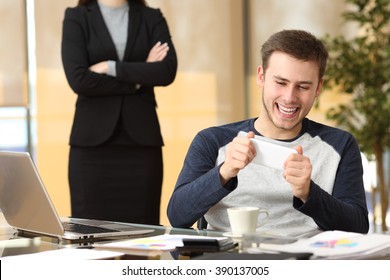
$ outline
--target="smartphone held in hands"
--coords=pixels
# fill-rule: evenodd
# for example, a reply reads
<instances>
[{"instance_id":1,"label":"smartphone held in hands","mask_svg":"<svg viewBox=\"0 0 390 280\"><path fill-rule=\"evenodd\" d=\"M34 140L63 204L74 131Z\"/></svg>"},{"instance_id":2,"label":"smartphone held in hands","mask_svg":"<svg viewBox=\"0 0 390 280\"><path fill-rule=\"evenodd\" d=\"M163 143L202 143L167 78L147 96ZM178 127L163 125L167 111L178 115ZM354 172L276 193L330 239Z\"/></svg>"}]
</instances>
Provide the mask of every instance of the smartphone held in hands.
<instances>
[{"instance_id":1,"label":"smartphone held in hands","mask_svg":"<svg viewBox=\"0 0 390 280\"><path fill-rule=\"evenodd\" d=\"M261 165L281 170L283 170L284 163L287 159L289 155L293 153L298 153L295 149L291 148L271 142L271 140L264 137L259 136L255 136L255 138L251 138L251 142L252 141L256 149L256 155L252 162ZM246 137L247 132L239 131L238 136L242 137Z\"/></svg>"}]
</instances>

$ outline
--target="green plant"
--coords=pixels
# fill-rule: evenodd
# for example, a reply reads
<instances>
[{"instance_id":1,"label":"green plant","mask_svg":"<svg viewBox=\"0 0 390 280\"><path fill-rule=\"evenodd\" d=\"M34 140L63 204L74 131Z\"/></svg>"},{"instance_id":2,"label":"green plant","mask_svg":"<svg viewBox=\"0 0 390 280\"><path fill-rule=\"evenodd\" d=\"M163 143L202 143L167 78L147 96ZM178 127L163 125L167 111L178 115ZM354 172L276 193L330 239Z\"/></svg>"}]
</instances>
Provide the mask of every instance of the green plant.
<instances>
[{"instance_id":1,"label":"green plant","mask_svg":"<svg viewBox=\"0 0 390 280\"><path fill-rule=\"evenodd\" d=\"M344 19L358 24L357 34L351 40L341 36L332 37L327 34L324 39L329 51L329 60L326 81L326 87L334 87L340 92L350 94L351 99L348 104L342 104L327 111L327 117L335 121L355 136L360 146L362 152L370 158L375 157L377 170L377 184L380 194L382 226L382 231L387 232L386 215L389 204L389 187L384 180L384 163L383 154L390 149L390 10L389 6L390 0L345 0L352 8L343 14Z\"/></svg>"}]
</instances>

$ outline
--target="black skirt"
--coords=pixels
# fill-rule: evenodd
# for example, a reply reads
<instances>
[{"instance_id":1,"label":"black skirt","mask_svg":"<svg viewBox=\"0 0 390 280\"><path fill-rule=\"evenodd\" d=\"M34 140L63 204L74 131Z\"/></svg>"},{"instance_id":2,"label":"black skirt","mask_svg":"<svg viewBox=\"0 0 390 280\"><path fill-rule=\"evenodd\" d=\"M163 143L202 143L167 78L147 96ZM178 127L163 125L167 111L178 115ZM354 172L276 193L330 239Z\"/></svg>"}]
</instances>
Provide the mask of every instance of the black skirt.
<instances>
[{"instance_id":1,"label":"black skirt","mask_svg":"<svg viewBox=\"0 0 390 280\"><path fill-rule=\"evenodd\" d=\"M161 191L162 187L163 173L162 147L154 147L136 146L122 131L116 133L111 140L97 147L71 147L69 158L69 177L72 217L147 224L159 225Z\"/></svg>"}]
</instances>

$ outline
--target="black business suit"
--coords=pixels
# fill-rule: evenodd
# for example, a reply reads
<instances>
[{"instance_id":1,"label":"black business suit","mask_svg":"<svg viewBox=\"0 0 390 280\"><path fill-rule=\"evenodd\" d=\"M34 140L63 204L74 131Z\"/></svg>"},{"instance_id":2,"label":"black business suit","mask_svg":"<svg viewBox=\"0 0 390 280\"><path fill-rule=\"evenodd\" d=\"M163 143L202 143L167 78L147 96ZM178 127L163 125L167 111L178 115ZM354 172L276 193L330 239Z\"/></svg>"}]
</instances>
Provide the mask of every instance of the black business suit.
<instances>
[{"instance_id":1,"label":"black business suit","mask_svg":"<svg viewBox=\"0 0 390 280\"><path fill-rule=\"evenodd\" d=\"M154 86L166 86L173 82L177 68L177 61L167 24L160 10L141 6L130 0L129 21L127 43L123 60L119 62L116 50L97 3L93 2L86 6L81 6L66 9L63 25L62 57L65 73L70 86L78 96L70 140L71 150L69 164L69 176L73 216L146 223L158 223L162 177L162 163L161 148L163 144L156 108ZM168 54L162 62L145 63L150 50L158 41L167 42L170 48ZM96 63L108 60L116 61L116 77L91 72L88 68ZM144 171L142 165L156 167L149 173ZM80 161L88 162L93 161L88 167L80 165ZM123 184L118 194L113 185ZM122 201L114 199L110 202L110 196L118 196ZM151 183L152 173L156 179Z\"/></svg>"}]
</instances>

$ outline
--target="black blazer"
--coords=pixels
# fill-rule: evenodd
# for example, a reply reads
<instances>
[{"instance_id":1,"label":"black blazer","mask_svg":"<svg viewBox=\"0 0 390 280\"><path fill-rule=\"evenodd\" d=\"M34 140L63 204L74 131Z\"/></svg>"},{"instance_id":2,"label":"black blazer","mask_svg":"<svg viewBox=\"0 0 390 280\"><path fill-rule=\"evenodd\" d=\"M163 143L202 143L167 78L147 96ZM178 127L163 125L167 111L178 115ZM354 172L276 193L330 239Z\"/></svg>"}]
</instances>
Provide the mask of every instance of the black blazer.
<instances>
[{"instance_id":1,"label":"black blazer","mask_svg":"<svg viewBox=\"0 0 390 280\"><path fill-rule=\"evenodd\" d=\"M166 21L160 10L141 6L129 0L130 9L129 16L128 38L123 61L119 61L115 47L96 1L86 6L80 6L66 9L63 24L62 51L62 59L66 77L71 88L78 95L70 140L71 145L87 147L101 144L111 136L121 115L128 135L138 144L148 146L162 146L163 142L156 110L156 103L153 86L165 86L171 84L175 79L177 68L177 58ZM169 44L170 49L165 59L161 62L145 63L150 50L158 41ZM95 73L87 69L92 65L105 60L116 60L116 77Z\"/></svg>"}]
</instances>

